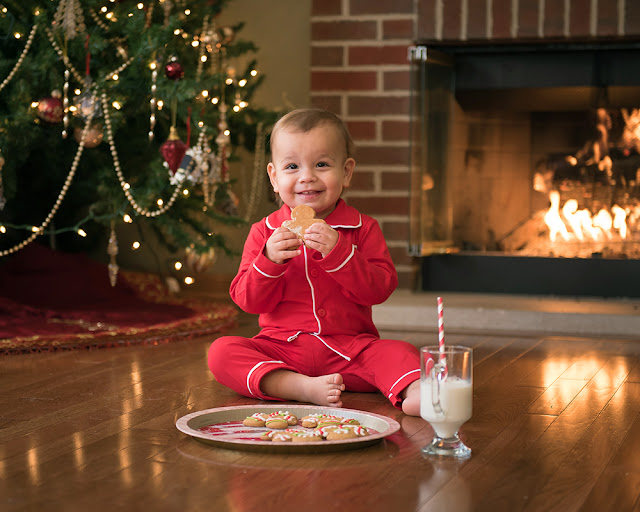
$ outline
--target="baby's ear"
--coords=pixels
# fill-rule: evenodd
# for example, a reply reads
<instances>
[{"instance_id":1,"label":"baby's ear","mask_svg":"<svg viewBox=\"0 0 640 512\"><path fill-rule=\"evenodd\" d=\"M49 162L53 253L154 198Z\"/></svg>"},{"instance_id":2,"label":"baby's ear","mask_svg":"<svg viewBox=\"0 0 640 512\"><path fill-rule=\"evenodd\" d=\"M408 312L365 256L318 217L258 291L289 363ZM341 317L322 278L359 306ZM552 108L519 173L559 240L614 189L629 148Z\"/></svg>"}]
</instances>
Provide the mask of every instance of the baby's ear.
<instances>
[{"instance_id":1,"label":"baby's ear","mask_svg":"<svg viewBox=\"0 0 640 512\"><path fill-rule=\"evenodd\" d=\"M350 184L353 174L355 167L356 161L352 158L348 158L345 162L343 169L344 173L343 180L343 187L347 188Z\"/></svg>"},{"instance_id":2,"label":"baby's ear","mask_svg":"<svg viewBox=\"0 0 640 512\"><path fill-rule=\"evenodd\" d=\"M272 162L269 162L267 166L267 172L273 189L275 193L279 192L277 185L276 176L276 171L275 167Z\"/></svg>"}]
</instances>

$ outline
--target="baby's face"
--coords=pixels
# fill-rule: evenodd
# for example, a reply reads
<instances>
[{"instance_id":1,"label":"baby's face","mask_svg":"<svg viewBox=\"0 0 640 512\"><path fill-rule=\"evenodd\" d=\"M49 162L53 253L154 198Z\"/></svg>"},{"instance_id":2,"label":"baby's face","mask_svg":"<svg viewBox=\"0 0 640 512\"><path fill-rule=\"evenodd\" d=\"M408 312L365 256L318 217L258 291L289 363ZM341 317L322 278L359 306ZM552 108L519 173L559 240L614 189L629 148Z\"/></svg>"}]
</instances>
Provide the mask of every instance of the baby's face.
<instances>
[{"instance_id":1,"label":"baby's face","mask_svg":"<svg viewBox=\"0 0 640 512\"><path fill-rule=\"evenodd\" d=\"M277 134L272 150L272 161L268 166L268 172L274 191L279 194L284 203L292 209L296 206L304 204L313 207L318 218L325 218L334 208L344 188L349 186L355 164L354 158L347 158L344 144L335 129L325 123L307 132L303 132L283 130Z\"/></svg>"}]
</instances>

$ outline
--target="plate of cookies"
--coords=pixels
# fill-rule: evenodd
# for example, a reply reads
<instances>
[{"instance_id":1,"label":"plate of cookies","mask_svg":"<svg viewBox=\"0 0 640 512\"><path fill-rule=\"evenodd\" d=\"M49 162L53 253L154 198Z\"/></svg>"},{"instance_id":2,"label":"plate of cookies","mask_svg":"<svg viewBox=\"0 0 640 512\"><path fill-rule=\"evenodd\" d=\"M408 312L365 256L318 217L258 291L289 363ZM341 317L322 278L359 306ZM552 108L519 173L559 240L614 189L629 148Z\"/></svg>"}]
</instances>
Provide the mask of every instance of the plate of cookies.
<instances>
[{"instance_id":1,"label":"plate of cookies","mask_svg":"<svg viewBox=\"0 0 640 512\"><path fill-rule=\"evenodd\" d=\"M176 426L180 431L202 442L224 448L253 451L289 453L294 452L325 452L355 449L369 446L398 431L401 427L396 421L388 417L352 409L322 407L302 405L280 404L274 405L236 406L210 409L192 413L178 419Z\"/></svg>"}]
</instances>

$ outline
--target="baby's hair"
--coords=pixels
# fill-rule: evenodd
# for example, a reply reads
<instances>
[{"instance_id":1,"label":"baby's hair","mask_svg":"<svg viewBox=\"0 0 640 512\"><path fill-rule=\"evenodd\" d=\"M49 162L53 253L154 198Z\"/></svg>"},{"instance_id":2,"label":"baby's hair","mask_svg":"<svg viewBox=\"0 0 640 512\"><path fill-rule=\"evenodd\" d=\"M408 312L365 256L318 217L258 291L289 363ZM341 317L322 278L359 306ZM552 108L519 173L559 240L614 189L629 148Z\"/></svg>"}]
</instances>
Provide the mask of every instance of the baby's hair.
<instances>
[{"instance_id":1,"label":"baby's hair","mask_svg":"<svg viewBox=\"0 0 640 512\"><path fill-rule=\"evenodd\" d=\"M336 115L326 110L315 108L304 108L294 110L284 115L277 121L272 131L270 139L270 144L273 152L274 143L277 135L281 130L291 130L306 133L315 128L325 123L335 128L345 144L346 158L354 158L355 146L347 128L342 120Z\"/></svg>"}]
</instances>

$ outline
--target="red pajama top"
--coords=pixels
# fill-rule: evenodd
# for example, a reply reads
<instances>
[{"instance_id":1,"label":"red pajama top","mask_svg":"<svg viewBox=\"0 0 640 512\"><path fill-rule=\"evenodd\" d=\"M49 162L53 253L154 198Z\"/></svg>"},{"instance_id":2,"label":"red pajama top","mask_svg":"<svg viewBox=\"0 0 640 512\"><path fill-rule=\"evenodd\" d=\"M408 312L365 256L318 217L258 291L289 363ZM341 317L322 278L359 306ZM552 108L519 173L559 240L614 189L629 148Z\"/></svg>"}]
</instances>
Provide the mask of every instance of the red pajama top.
<instances>
[{"instance_id":1,"label":"red pajama top","mask_svg":"<svg viewBox=\"0 0 640 512\"><path fill-rule=\"evenodd\" d=\"M272 263L264 254L266 241L283 221L291 218L291 209L286 205L253 225L246 241L239 270L231 285L230 294L235 303L246 312L259 315L260 334L282 340L289 339L300 333L334 336L332 343L340 343L339 347L328 347L344 356L353 357L373 338L378 338L379 334L372 320L371 306L384 302L397 286L397 274L381 230L376 220L363 214L340 199L335 209L324 220L340 234L337 244L325 258L317 251L302 246L302 254L281 264Z\"/></svg>"}]
</instances>

